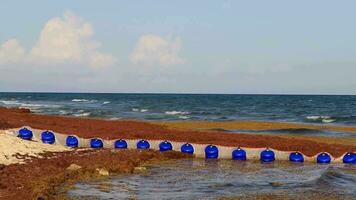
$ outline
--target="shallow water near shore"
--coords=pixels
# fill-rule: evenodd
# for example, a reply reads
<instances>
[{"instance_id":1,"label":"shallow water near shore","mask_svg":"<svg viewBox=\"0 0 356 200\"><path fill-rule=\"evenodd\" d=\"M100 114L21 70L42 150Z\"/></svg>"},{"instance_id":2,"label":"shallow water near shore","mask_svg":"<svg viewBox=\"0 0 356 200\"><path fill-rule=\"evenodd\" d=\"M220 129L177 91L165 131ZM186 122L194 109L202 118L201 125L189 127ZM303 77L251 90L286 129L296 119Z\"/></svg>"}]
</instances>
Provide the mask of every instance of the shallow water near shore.
<instances>
[{"instance_id":1,"label":"shallow water near shore","mask_svg":"<svg viewBox=\"0 0 356 200\"><path fill-rule=\"evenodd\" d=\"M153 164L145 167L148 169L140 173L115 176L105 180L77 183L72 189L68 191L68 197L75 199L188 199L215 199L228 197L237 198L247 198L262 197L270 195L273 197L284 197L294 199L304 197L310 194L313 198L324 199L354 199L356 196L356 165L351 165L337 164L323 165L312 163L297 164L285 162L262 163L255 161L249 161L243 162L226 160L182 159Z\"/></svg>"}]
</instances>

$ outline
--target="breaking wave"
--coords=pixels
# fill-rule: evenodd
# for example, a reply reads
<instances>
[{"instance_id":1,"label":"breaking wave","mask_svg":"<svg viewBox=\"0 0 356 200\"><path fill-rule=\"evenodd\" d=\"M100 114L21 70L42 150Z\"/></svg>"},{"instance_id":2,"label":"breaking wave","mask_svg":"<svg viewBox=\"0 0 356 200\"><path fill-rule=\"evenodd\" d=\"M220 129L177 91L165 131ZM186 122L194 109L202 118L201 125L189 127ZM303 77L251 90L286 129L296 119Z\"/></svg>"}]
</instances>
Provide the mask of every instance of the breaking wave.
<instances>
[{"instance_id":1,"label":"breaking wave","mask_svg":"<svg viewBox=\"0 0 356 200\"><path fill-rule=\"evenodd\" d=\"M139 112L143 113L148 111L148 109L143 109L133 108L132 111L135 112Z\"/></svg>"},{"instance_id":2,"label":"breaking wave","mask_svg":"<svg viewBox=\"0 0 356 200\"><path fill-rule=\"evenodd\" d=\"M180 111L166 111L165 114L170 115L185 115L190 114L190 112Z\"/></svg>"},{"instance_id":3,"label":"breaking wave","mask_svg":"<svg viewBox=\"0 0 356 200\"><path fill-rule=\"evenodd\" d=\"M87 117L91 115L91 113L89 112L85 112L83 113L79 113L73 114L73 116L78 117Z\"/></svg>"},{"instance_id":4,"label":"breaking wave","mask_svg":"<svg viewBox=\"0 0 356 200\"><path fill-rule=\"evenodd\" d=\"M90 100L84 99L72 99L72 102L87 102Z\"/></svg>"}]
</instances>

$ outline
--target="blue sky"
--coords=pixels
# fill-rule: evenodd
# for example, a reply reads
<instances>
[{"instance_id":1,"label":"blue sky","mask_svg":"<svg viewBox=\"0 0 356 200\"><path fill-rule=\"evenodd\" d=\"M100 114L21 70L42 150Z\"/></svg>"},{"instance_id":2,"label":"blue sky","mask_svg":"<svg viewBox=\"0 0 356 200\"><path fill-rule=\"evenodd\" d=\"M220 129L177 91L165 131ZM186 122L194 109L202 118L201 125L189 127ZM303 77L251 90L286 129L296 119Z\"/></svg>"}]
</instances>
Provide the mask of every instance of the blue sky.
<instances>
[{"instance_id":1,"label":"blue sky","mask_svg":"<svg viewBox=\"0 0 356 200\"><path fill-rule=\"evenodd\" d=\"M224 93L341 94L356 94L356 57L355 1L272 1L99 1L0 1L0 91L42 91L65 92L153 92Z\"/></svg>"}]
</instances>

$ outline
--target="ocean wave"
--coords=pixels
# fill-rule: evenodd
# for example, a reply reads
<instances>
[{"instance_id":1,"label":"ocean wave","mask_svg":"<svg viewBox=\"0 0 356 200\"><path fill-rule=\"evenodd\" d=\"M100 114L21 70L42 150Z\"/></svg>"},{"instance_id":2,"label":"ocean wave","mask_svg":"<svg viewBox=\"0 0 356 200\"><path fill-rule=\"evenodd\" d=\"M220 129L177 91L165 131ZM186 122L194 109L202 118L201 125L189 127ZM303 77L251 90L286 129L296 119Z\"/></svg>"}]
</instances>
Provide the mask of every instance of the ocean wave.
<instances>
[{"instance_id":1,"label":"ocean wave","mask_svg":"<svg viewBox=\"0 0 356 200\"><path fill-rule=\"evenodd\" d=\"M60 110L58 111L60 115L68 115L70 113L64 110Z\"/></svg>"},{"instance_id":2,"label":"ocean wave","mask_svg":"<svg viewBox=\"0 0 356 200\"><path fill-rule=\"evenodd\" d=\"M1 100L0 103L1 103L8 106L14 106L20 108L24 108L32 110L35 110L41 108L57 108L61 106L57 105L51 104L53 105L47 104L38 104L30 103L20 102L16 100Z\"/></svg>"},{"instance_id":3,"label":"ocean wave","mask_svg":"<svg viewBox=\"0 0 356 200\"><path fill-rule=\"evenodd\" d=\"M73 99L70 101L75 102L87 102L91 100L83 99Z\"/></svg>"},{"instance_id":4,"label":"ocean wave","mask_svg":"<svg viewBox=\"0 0 356 200\"><path fill-rule=\"evenodd\" d=\"M332 117L330 116L307 116L306 118L310 120L316 120L325 119L329 119Z\"/></svg>"},{"instance_id":5,"label":"ocean wave","mask_svg":"<svg viewBox=\"0 0 356 200\"><path fill-rule=\"evenodd\" d=\"M322 119L322 122L325 123L331 123L336 121L336 119Z\"/></svg>"},{"instance_id":6,"label":"ocean wave","mask_svg":"<svg viewBox=\"0 0 356 200\"><path fill-rule=\"evenodd\" d=\"M112 117L108 119L111 120L113 121L121 119L122 118L116 117Z\"/></svg>"},{"instance_id":7,"label":"ocean wave","mask_svg":"<svg viewBox=\"0 0 356 200\"><path fill-rule=\"evenodd\" d=\"M135 112L146 112L149 110L147 109L143 109L133 108L132 111Z\"/></svg>"},{"instance_id":8,"label":"ocean wave","mask_svg":"<svg viewBox=\"0 0 356 200\"><path fill-rule=\"evenodd\" d=\"M17 102L19 101L13 100L0 100L0 103L7 105L18 105L22 103Z\"/></svg>"},{"instance_id":9,"label":"ocean wave","mask_svg":"<svg viewBox=\"0 0 356 200\"><path fill-rule=\"evenodd\" d=\"M87 117L91 115L91 113L89 112L85 112L83 113L79 113L73 114L73 116L78 117Z\"/></svg>"},{"instance_id":10,"label":"ocean wave","mask_svg":"<svg viewBox=\"0 0 356 200\"><path fill-rule=\"evenodd\" d=\"M190 112L182 111L166 111L165 114L170 115L185 115L190 114Z\"/></svg>"},{"instance_id":11,"label":"ocean wave","mask_svg":"<svg viewBox=\"0 0 356 200\"><path fill-rule=\"evenodd\" d=\"M307 116L306 119L310 121L313 121L325 123L331 123L336 121L336 117L335 119L334 117L325 115L326 116Z\"/></svg>"},{"instance_id":12,"label":"ocean wave","mask_svg":"<svg viewBox=\"0 0 356 200\"><path fill-rule=\"evenodd\" d=\"M180 116L177 118L182 119L189 119L189 117L187 116Z\"/></svg>"},{"instance_id":13,"label":"ocean wave","mask_svg":"<svg viewBox=\"0 0 356 200\"><path fill-rule=\"evenodd\" d=\"M110 104L112 102L108 101L105 101L101 104L105 105L106 104Z\"/></svg>"}]
</instances>

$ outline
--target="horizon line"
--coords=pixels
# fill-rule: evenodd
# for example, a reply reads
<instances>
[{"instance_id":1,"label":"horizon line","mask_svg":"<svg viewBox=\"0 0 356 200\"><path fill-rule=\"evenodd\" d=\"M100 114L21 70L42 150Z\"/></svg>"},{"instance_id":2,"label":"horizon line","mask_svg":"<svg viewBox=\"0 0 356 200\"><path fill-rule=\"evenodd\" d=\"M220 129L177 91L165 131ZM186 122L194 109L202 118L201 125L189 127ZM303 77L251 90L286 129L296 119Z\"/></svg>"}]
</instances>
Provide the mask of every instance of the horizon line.
<instances>
[{"instance_id":1,"label":"horizon line","mask_svg":"<svg viewBox=\"0 0 356 200\"><path fill-rule=\"evenodd\" d=\"M272 95L279 96L356 96L356 94L332 94L318 93L314 94L308 93L205 93L185 92L71 92L45 91L17 91L11 92L7 91L0 91L0 93L25 93L23 94L29 93L33 93L46 94L44 93L51 94L141 94L158 95L162 94L169 95L257 95L269 95L274 96Z\"/></svg>"}]
</instances>

